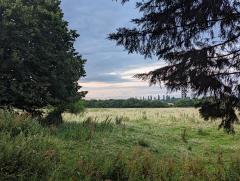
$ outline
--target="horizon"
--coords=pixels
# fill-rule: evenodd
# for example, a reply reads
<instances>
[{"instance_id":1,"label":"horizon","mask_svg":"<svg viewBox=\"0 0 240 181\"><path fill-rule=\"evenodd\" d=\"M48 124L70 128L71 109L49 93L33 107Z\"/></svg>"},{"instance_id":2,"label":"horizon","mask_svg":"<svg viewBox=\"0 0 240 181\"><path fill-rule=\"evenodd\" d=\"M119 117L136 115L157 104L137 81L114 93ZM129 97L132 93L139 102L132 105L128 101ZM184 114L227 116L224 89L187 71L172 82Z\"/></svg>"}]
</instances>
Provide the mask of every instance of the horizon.
<instances>
[{"instance_id":1,"label":"horizon","mask_svg":"<svg viewBox=\"0 0 240 181\"><path fill-rule=\"evenodd\" d=\"M104 100L102 101L109 100L126 100L130 99L145 100L147 101L154 100L160 100L158 101L166 100L167 95L168 96L172 99L174 98L175 99L184 99L180 96L172 96L168 94L164 95L153 95L143 96L137 97L133 97L117 98L110 98L102 99L90 98L86 97L83 99L88 101L91 100ZM193 99L193 96L187 95L186 99L187 98ZM152 97L152 99L148 99L148 97ZM160 99L156 99L159 97L157 96L160 96ZM142 98L144 97L144 99Z\"/></svg>"}]
</instances>

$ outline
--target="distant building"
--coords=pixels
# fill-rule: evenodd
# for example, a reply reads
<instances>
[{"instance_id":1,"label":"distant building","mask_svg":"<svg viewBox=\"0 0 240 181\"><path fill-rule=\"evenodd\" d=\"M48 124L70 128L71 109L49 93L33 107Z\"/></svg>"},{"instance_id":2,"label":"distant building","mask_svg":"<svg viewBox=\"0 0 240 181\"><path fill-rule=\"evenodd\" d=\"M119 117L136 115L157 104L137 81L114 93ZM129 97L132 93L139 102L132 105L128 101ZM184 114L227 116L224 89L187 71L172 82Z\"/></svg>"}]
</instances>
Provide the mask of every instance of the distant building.
<instances>
[{"instance_id":1,"label":"distant building","mask_svg":"<svg viewBox=\"0 0 240 181\"><path fill-rule=\"evenodd\" d=\"M182 89L181 97L182 99L186 99L187 97L187 89L185 88Z\"/></svg>"}]
</instances>

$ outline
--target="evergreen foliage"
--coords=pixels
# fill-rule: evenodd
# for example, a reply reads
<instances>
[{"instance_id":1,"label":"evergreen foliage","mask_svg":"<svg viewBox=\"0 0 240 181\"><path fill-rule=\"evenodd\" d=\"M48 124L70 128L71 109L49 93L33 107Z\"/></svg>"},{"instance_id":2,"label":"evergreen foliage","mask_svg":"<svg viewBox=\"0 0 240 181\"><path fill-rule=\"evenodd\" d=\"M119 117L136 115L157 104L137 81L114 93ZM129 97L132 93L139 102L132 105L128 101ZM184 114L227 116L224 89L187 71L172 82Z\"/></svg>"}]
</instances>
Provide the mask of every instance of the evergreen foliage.
<instances>
[{"instance_id":1,"label":"evergreen foliage","mask_svg":"<svg viewBox=\"0 0 240 181\"><path fill-rule=\"evenodd\" d=\"M151 84L164 83L170 91L174 91L189 88L198 96L202 95L210 97L202 106L201 112L204 118L222 118L222 122L220 126L224 128L229 132L234 132L234 124L238 119L235 110L240 108L240 101L239 97L240 93L239 74L240 76L240 49L239 45L240 35L240 4L238 0L161 0L144 0L135 4L142 16L142 17L131 20L135 26L134 28L119 28L116 33L109 34L109 39L117 41L117 45L122 45L131 53L137 53L151 58L156 57L160 60L164 60L167 65L145 74L139 74L135 76L144 80L149 80ZM124 3L129 0L123 0L122 3Z\"/></svg>"}]
</instances>

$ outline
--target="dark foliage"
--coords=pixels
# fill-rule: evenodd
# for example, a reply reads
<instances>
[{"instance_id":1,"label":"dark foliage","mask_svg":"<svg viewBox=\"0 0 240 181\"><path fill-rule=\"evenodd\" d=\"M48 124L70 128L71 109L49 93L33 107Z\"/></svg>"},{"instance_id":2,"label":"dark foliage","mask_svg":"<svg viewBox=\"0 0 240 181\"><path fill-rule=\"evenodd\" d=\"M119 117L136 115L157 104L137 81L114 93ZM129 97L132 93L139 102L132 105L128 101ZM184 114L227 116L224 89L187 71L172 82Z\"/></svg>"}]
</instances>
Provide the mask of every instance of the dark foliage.
<instances>
[{"instance_id":1,"label":"dark foliage","mask_svg":"<svg viewBox=\"0 0 240 181\"><path fill-rule=\"evenodd\" d=\"M140 100L135 99L119 100L115 100L112 99L108 100L88 100L85 102L85 106L89 108L153 108L168 107L168 105L169 104L158 101L154 101Z\"/></svg>"},{"instance_id":2,"label":"dark foliage","mask_svg":"<svg viewBox=\"0 0 240 181\"><path fill-rule=\"evenodd\" d=\"M78 83L79 78L85 75L84 66L85 60L74 50L74 42L79 35L74 31L68 29L68 23L63 20L63 14L60 8L60 0L4 0L0 2L0 96L0 106L10 106L24 110L34 114L38 109L48 105L57 106L73 102L83 97L85 93L79 91L80 87Z\"/></svg>"},{"instance_id":3,"label":"dark foliage","mask_svg":"<svg viewBox=\"0 0 240 181\"><path fill-rule=\"evenodd\" d=\"M201 112L204 118L222 118L222 122L220 126L224 128L229 132L234 132L233 125L238 120L235 111L240 108L240 101L239 97L240 93L239 77L240 73L240 49L239 45L240 35L240 4L238 0L161 0L143 0L136 5L143 17L131 20L135 24L135 28L130 29L126 28L119 28L116 33L110 34L109 38L116 41L118 45L122 45L131 53L135 52L150 58L156 57L160 60L165 60L167 65L146 74L140 74L135 76L144 80L149 80L151 84L164 83L172 91L188 88L192 90L196 95L208 96L212 99L205 102L202 106ZM127 0L122 1L124 4Z\"/></svg>"},{"instance_id":4,"label":"dark foliage","mask_svg":"<svg viewBox=\"0 0 240 181\"><path fill-rule=\"evenodd\" d=\"M88 108L158 108L177 107L194 107L200 104L201 100L193 99L170 99L169 101L149 100L141 100L130 98L132 99L122 100L86 100L85 102L85 106Z\"/></svg>"}]
</instances>

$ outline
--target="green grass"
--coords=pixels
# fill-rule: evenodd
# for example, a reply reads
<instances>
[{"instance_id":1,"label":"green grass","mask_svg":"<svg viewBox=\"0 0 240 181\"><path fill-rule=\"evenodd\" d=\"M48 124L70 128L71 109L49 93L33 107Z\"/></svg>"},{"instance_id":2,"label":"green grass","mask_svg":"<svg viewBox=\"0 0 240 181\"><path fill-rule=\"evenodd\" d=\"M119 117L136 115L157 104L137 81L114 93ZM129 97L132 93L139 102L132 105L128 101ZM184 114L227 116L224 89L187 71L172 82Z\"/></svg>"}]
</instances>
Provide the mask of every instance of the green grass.
<instances>
[{"instance_id":1,"label":"green grass","mask_svg":"<svg viewBox=\"0 0 240 181\"><path fill-rule=\"evenodd\" d=\"M112 124L114 124L117 117L122 117L127 121L122 121L122 125L113 125L104 131L100 131L96 130L93 140L95 144L99 144L102 146L107 146L122 150L127 150L137 145L140 140L144 139L150 144L149 149L155 150L159 157L166 155L182 155L180 153L195 156L201 155L207 159L216 159L216 153L223 153L224 160L230 159L231 155L239 152L240 148L239 139L240 141L240 130L238 124L236 127L236 135L228 135L222 130L218 130L218 126L219 122L215 122L211 121L207 122L201 119L197 110L189 108L186 109L182 108L177 109L93 109L89 110L82 116L65 115L65 121L81 122L89 117L101 124L106 118L111 119ZM191 147L192 151L189 151L189 147Z\"/></svg>"},{"instance_id":2,"label":"green grass","mask_svg":"<svg viewBox=\"0 0 240 181\"><path fill-rule=\"evenodd\" d=\"M218 122L207 122L201 119L197 110L189 108L172 108L170 109L88 109L84 114L80 115L64 114L65 123L58 127L52 127L48 128L40 126L37 122L26 117L2 112L0 114L0 129L1 133L0 150L4 150L0 152L0 177L4 180L43 180L110 180L240 180L240 146L239 142L240 138L240 127L236 125L236 135L228 135L222 130L218 130Z\"/></svg>"}]
</instances>

